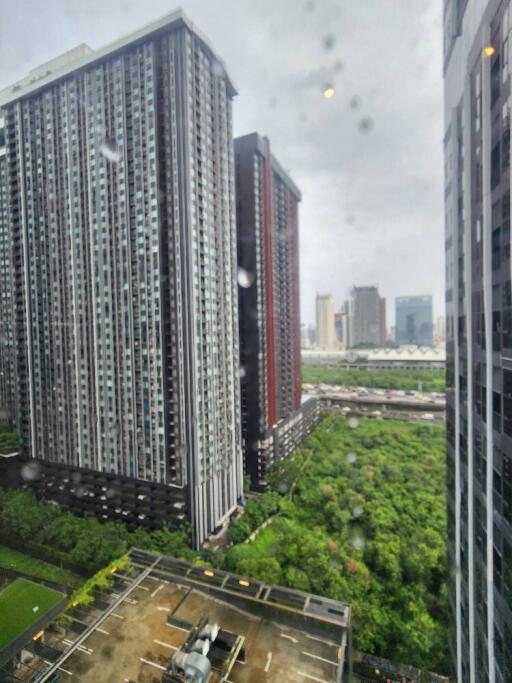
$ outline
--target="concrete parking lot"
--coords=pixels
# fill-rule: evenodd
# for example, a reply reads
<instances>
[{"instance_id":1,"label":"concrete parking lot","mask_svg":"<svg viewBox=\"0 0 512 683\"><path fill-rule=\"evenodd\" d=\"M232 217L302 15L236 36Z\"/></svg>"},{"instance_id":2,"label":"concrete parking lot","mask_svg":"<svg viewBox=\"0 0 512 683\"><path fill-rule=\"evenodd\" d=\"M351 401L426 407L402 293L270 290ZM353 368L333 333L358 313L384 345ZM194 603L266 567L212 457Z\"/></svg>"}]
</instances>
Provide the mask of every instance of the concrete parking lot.
<instances>
[{"instance_id":1,"label":"concrete parking lot","mask_svg":"<svg viewBox=\"0 0 512 683\"><path fill-rule=\"evenodd\" d=\"M188 629L166 623L170 613L181 620L194 625L203 614L207 614L210 623L217 623L225 630L244 636L245 662L236 662L229 676L230 683L258 683L264 680L295 683L310 681L329 683L334 680L340 652L338 645L327 638L321 638L262 619L190 587L183 586L149 575L121 604L81 645L67 660L60 670L62 680L73 679L88 683L130 681L145 683L159 682L174 652L187 639ZM76 614L86 623L92 623L100 609L93 607ZM72 643L72 636L68 636L63 644ZM216 683L221 678L213 676L210 683Z\"/></svg>"}]
</instances>

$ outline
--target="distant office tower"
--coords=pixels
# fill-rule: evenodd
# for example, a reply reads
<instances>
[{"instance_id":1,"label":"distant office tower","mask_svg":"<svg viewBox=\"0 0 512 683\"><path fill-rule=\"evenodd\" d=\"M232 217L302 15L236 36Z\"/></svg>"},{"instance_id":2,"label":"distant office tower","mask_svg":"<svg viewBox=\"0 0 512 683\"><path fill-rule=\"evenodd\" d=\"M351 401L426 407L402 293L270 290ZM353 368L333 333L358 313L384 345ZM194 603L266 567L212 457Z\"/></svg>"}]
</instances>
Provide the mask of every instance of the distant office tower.
<instances>
[{"instance_id":1,"label":"distant office tower","mask_svg":"<svg viewBox=\"0 0 512 683\"><path fill-rule=\"evenodd\" d=\"M5 145L5 127L4 120L0 111L0 425L15 425L17 420L16 402L14 341L12 277L12 263L11 254L8 248L10 241L9 230L6 181L7 173L7 165Z\"/></svg>"},{"instance_id":2,"label":"distant office tower","mask_svg":"<svg viewBox=\"0 0 512 683\"><path fill-rule=\"evenodd\" d=\"M334 302L332 296L328 294L327 295L317 294L316 299L316 339L317 347L321 349L333 349L337 347L335 328L335 321Z\"/></svg>"},{"instance_id":3,"label":"distant office tower","mask_svg":"<svg viewBox=\"0 0 512 683\"><path fill-rule=\"evenodd\" d=\"M10 210L7 225L11 241L17 353L18 391L23 456L40 462L39 493L74 509L93 510L99 516L150 526L191 520L197 545L234 509L242 490L233 156L231 109L234 88L209 45L179 10L96 52L84 47L45 65L0 94L0 106L5 117L7 176L3 198Z\"/></svg>"},{"instance_id":4,"label":"distant office tower","mask_svg":"<svg viewBox=\"0 0 512 683\"><path fill-rule=\"evenodd\" d=\"M383 304L380 298L377 286L366 286L362 287L354 287L352 291L353 310L352 321L352 347L357 348L376 348L384 345L383 340L383 327L385 331L385 299Z\"/></svg>"},{"instance_id":5,"label":"distant office tower","mask_svg":"<svg viewBox=\"0 0 512 683\"><path fill-rule=\"evenodd\" d=\"M411 344L421 346L432 346L433 342L433 327L432 296L411 296L409 297L396 297L395 304L396 340L399 345Z\"/></svg>"},{"instance_id":6,"label":"distant office tower","mask_svg":"<svg viewBox=\"0 0 512 683\"><path fill-rule=\"evenodd\" d=\"M387 341L387 327L386 304L386 299L383 297L381 297L379 303L379 312L380 334L380 346L385 348Z\"/></svg>"},{"instance_id":7,"label":"distant office tower","mask_svg":"<svg viewBox=\"0 0 512 683\"><path fill-rule=\"evenodd\" d=\"M299 190L271 153L268 139L254 133L235 139L239 288L242 406L243 433L245 445L245 466L254 484L265 482L271 462L269 449L264 446L272 428L299 408L301 401L300 317L298 231L298 207L301 197Z\"/></svg>"},{"instance_id":8,"label":"distant office tower","mask_svg":"<svg viewBox=\"0 0 512 683\"><path fill-rule=\"evenodd\" d=\"M335 330L335 336L337 341L340 345L344 345L343 334L343 314L340 310L340 312L335 312L334 316Z\"/></svg>"},{"instance_id":9,"label":"distant office tower","mask_svg":"<svg viewBox=\"0 0 512 683\"><path fill-rule=\"evenodd\" d=\"M445 316L438 316L436 320L435 326L434 341L435 344L444 344L445 340L446 333L445 332L446 327L445 326Z\"/></svg>"},{"instance_id":10,"label":"distant office tower","mask_svg":"<svg viewBox=\"0 0 512 683\"><path fill-rule=\"evenodd\" d=\"M444 2L445 123L446 281L447 371L447 433L449 500L448 512L449 556L453 572L448 594L453 618L453 636L451 643L458 682L503 683L512 681L512 363L512 308L510 243L510 46L511 10L509 1L469 0L465 2Z\"/></svg>"}]
</instances>

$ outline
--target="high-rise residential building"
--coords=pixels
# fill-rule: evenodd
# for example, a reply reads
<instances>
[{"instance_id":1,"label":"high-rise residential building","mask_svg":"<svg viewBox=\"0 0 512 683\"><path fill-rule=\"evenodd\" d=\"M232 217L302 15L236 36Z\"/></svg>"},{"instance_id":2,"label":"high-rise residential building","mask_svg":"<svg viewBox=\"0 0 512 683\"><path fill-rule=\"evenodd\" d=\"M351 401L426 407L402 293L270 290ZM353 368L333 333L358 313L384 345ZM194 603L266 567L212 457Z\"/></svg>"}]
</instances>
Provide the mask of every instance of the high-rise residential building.
<instances>
[{"instance_id":1,"label":"high-rise residential building","mask_svg":"<svg viewBox=\"0 0 512 683\"><path fill-rule=\"evenodd\" d=\"M12 267L11 254L8 246L10 241L9 230L6 181L7 173L7 165L5 143L5 125L3 116L0 111L0 425L14 425L17 419L15 377L15 363L12 276Z\"/></svg>"},{"instance_id":2,"label":"high-rise residential building","mask_svg":"<svg viewBox=\"0 0 512 683\"><path fill-rule=\"evenodd\" d=\"M9 209L7 224L10 243L1 258L12 257L18 404L23 457L37 460L39 472L35 486L39 493L72 509L93 510L98 516L152 527L191 520L196 546L234 510L242 493L242 477L232 115L233 85L206 40L179 10L95 52L84 46L49 63L0 93L0 108L5 119L6 176L1 197Z\"/></svg>"},{"instance_id":3,"label":"high-rise residential building","mask_svg":"<svg viewBox=\"0 0 512 683\"><path fill-rule=\"evenodd\" d=\"M448 507L449 558L453 569L448 593L453 625L451 642L456 678L461 683L504 683L512 680L512 361L512 312L510 238L510 50L511 2L487 0L444 1L445 155L447 395Z\"/></svg>"},{"instance_id":4,"label":"high-rise residential building","mask_svg":"<svg viewBox=\"0 0 512 683\"><path fill-rule=\"evenodd\" d=\"M403 345L410 344L420 346L432 346L433 342L433 321L432 300L432 296L409 296L407 297L396 297L395 305L396 341L398 345Z\"/></svg>"},{"instance_id":5,"label":"high-rise residential building","mask_svg":"<svg viewBox=\"0 0 512 683\"><path fill-rule=\"evenodd\" d=\"M272 462L271 451L268 446L271 429L299 409L301 402L301 387L298 208L301 197L300 191L271 152L268 139L253 133L235 139L237 213L238 262L242 412L243 432L245 448L245 468L255 485L264 483Z\"/></svg>"},{"instance_id":6,"label":"high-rise residential building","mask_svg":"<svg viewBox=\"0 0 512 683\"><path fill-rule=\"evenodd\" d=\"M329 350L337 347L335 328L335 319L334 302L331 294L323 294L317 293L316 300L316 344L318 348Z\"/></svg>"},{"instance_id":7,"label":"high-rise residential building","mask_svg":"<svg viewBox=\"0 0 512 683\"><path fill-rule=\"evenodd\" d=\"M352 315L352 333L351 346L355 348L376 348L384 345L383 336L385 337L385 299L381 300L377 286L364 286L362 287L354 287L352 291L353 312Z\"/></svg>"}]
</instances>

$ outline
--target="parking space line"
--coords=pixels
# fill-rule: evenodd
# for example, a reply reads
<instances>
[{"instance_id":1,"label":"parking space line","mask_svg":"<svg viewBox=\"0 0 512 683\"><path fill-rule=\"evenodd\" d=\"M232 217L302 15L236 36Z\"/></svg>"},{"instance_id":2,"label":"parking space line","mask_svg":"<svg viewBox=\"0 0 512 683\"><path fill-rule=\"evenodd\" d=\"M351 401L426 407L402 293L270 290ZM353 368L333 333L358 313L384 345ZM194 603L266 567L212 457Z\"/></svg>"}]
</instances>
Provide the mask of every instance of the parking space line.
<instances>
[{"instance_id":1,"label":"parking space line","mask_svg":"<svg viewBox=\"0 0 512 683\"><path fill-rule=\"evenodd\" d=\"M329 683L329 682L319 678L298 670L296 670L296 673L310 680L312 680L318 683Z\"/></svg>"},{"instance_id":2,"label":"parking space line","mask_svg":"<svg viewBox=\"0 0 512 683\"><path fill-rule=\"evenodd\" d=\"M264 669L265 673L268 673L272 659L272 653L273 652L269 651L267 657L267 661Z\"/></svg>"},{"instance_id":3,"label":"parking space line","mask_svg":"<svg viewBox=\"0 0 512 683\"><path fill-rule=\"evenodd\" d=\"M302 650L302 654L310 657L324 662L330 664L334 666L338 666L338 662L335 662L311 653Z\"/></svg>"},{"instance_id":4,"label":"parking space line","mask_svg":"<svg viewBox=\"0 0 512 683\"><path fill-rule=\"evenodd\" d=\"M170 608L161 606L158 606L157 609L158 611L162 611L169 612L170 610Z\"/></svg>"},{"instance_id":5,"label":"parking space line","mask_svg":"<svg viewBox=\"0 0 512 683\"><path fill-rule=\"evenodd\" d=\"M126 618L123 616L119 615L116 613L113 612L109 615L119 619L123 620Z\"/></svg>"},{"instance_id":6,"label":"parking space line","mask_svg":"<svg viewBox=\"0 0 512 683\"><path fill-rule=\"evenodd\" d=\"M187 629L177 626L173 624L170 624L166 622L166 625L170 627L184 632L188 634L190 631L191 630Z\"/></svg>"},{"instance_id":7,"label":"parking space line","mask_svg":"<svg viewBox=\"0 0 512 683\"><path fill-rule=\"evenodd\" d=\"M70 676L74 675L69 671L61 667L59 667L59 670L65 673Z\"/></svg>"},{"instance_id":8,"label":"parking space line","mask_svg":"<svg viewBox=\"0 0 512 683\"><path fill-rule=\"evenodd\" d=\"M164 667L156 663L141 657L140 660L142 662L164 671L166 670L166 667Z\"/></svg>"},{"instance_id":9,"label":"parking space line","mask_svg":"<svg viewBox=\"0 0 512 683\"><path fill-rule=\"evenodd\" d=\"M307 638L330 645L334 647L339 647L339 643L336 643L327 639L325 639L313 636L309 634L305 634Z\"/></svg>"},{"instance_id":10,"label":"parking space line","mask_svg":"<svg viewBox=\"0 0 512 683\"><path fill-rule=\"evenodd\" d=\"M109 635L111 634L107 631L99 627L97 627L96 630L97 631L100 633L102 633L104 635Z\"/></svg>"},{"instance_id":11,"label":"parking space line","mask_svg":"<svg viewBox=\"0 0 512 683\"><path fill-rule=\"evenodd\" d=\"M149 588L148 588L144 586L140 585L137 587L145 591L149 591Z\"/></svg>"},{"instance_id":12,"label":"parking space line","mask_svg":"<svg viewBox=\"0 0 512 683\"><path fill-rule=\"evenodd\" d=\"M153 642L167 648L171 649L176 650L179 648L175 646L156 639Z\"/></svg>"},{"instance_id":13,"label":"parking space line","mask_svg":"<svg viewBox=\"0 0 512 683\"><path fill-rule=\"evenodd\" d=\"M286 634L280 633L280 637L287 639L291 641L296 644L299 642L298 639Z\"/></svg>"},{"instance_id":14,"label":"parking space line","mask_svg":"<svg viewBox=\"0 0 512 683\"><path fill-rule=\"evenodd\" d=\"M164 588L164 585L162 584L156 588L151 595L151 598L154 598L158 592Z\"/></svg>"}]
</instances>

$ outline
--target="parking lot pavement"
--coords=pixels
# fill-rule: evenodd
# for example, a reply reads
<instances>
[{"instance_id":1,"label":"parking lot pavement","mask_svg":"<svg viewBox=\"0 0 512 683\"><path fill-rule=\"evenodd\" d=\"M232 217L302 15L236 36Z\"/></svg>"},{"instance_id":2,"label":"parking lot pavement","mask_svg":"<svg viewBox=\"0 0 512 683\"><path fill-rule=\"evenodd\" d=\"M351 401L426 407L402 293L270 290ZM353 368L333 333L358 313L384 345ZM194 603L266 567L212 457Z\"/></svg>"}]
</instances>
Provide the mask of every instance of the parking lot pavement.
<instances>
[{"instance_id":1,"label":"parking lot pavement","mask_svg":"<svg viewBox=\"0 0 512 683\"><path fill-rule=\"evenodd\" d=\"M211 623L217 623L224 629L245 637L246 663L236 663L229 676L230 683L260 683L264 681L295 683L330 683L334 681L338 658L338 646L325 638L317 638L295 629L287 628L257 617L197 591L149 576L103 623L66 662L62 680L74 679L86 683L116 683L130 681L141 683L155 683L159 681L173 654L187 638L188 630L167 624L168 613L191 624L195 624L203 614L207 614Z\"/></svg>"}]
</instances>

